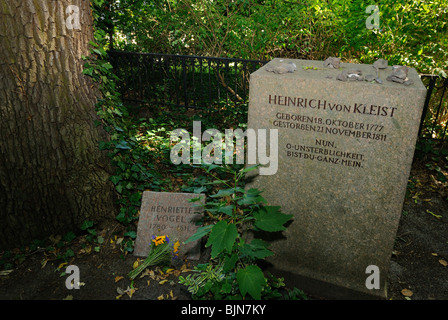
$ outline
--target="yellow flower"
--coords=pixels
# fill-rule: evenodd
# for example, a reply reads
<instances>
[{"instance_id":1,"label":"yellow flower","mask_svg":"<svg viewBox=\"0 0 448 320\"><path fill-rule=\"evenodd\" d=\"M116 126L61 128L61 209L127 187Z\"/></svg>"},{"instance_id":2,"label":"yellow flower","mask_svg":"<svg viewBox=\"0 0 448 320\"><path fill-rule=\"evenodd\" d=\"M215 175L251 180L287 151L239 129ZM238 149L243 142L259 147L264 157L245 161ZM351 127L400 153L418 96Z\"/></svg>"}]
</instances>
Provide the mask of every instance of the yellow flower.
<instances>
[{"instance_id":1,"label":"yellow flower","mask_svg":"<svg viewBox=\"0 0 448 320\"><path fill-rule=\"evenodd\" d=\"M176 253L178 252L178 249L180 245L179 241L176 241L173 246L173 252Z\"/></svg>"},{"instance_id":2,"label":"yellow flower","mask_svg":"<svg viewBox=\"0 0 448 320\"><path fill-rule=\"evenodd\" d=\"M157 246L164 243L165 241L166 236L158 236L153 239L152 240L155 244Z\"/></svg>"}]
</instances>

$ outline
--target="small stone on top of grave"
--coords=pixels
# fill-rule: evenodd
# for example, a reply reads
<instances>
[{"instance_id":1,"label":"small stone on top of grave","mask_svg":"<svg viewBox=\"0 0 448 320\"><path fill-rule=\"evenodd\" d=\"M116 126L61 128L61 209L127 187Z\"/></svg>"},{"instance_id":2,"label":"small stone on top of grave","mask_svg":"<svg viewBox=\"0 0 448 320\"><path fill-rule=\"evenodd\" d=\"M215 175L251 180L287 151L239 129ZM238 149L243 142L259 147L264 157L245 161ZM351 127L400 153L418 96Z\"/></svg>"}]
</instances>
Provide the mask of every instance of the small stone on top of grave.
<instances>
[{"instance_id":1,"label":"small stone on top of grave","mask_svg":"<svg viewBox=\"0 0 448 320\"><path fill-rule=\"evenodd\" d=\"M340 58L334 57L328 57L323 63L324 67L338 69L340 66Z\"/></svg>"},{"instance_id":2,"label":"small stone on top of grave","mask_svg":"<svg viewBox=\"0 0 448 320\"><path fill-rule=\"evenodd\" d=\"M407 78L408 74L408 67L404 66L393 65L392 70L392 74L387 77L387 80L407 85L409 85L413 84L413 81Z\"/></svg>"},{"instance_id":3,"label":"small stone on top of grave","mask_svg":"<svg viewBox=\"0 0 448 320\"><path fill-rule=\"evenodd\" d=\"M383 59L379 59L377 60L373 63L373 67L376 69L384 69L388 67L388 60Z\"/></svg>"},{"instance_id":4,"label":"small stone on top of grave","mask_svg":"<svg viewBox=\"0 0 448 320\"><path fill-rule=\"evenodd\" d=\"M266 67L266 71L271 72L278 74L293 73L297 68L295 64L291 62L288 62L286 63L283 62L276 66L268 66Z\"/></svg>"}]
</instances>

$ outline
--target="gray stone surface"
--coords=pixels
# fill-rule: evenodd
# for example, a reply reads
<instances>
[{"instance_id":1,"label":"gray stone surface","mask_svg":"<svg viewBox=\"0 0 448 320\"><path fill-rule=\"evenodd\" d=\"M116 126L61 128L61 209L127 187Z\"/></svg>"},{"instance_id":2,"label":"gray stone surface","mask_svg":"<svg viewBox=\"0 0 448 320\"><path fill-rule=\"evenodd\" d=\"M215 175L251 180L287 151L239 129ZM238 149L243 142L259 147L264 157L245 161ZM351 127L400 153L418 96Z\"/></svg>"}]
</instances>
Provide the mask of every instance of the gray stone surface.
<instances>
[{"instance_id":1,"label":"gray stone surface","mask_svg":"<svg viewBox=\"0 0 448 320\"><path fill-rule=\"evenodd\" d=\"M199 241L183 244L182 242L186 240L195 233L198 227L195 222L200 219L203 208L196 205L200 202L191 203L187 200L200 197L203 204L205 197L203 194L160 192L144 191L142 197L142 201L134 250L134 255L144 257L148 255L152 236L167 235L171 241L179 240L181 244L179 250L179 257L186 257L191 260L198 260L200 257L200 245Z\"/></svg>"},{"instance_id":2,"label":"gray stone surface","mask_svg":"<svg viewBox=\"0 0 448 320\"><path fill-rule=\"evenodd\" d=\"M275 272L324 284L315 294L325 296L327 292L325 285L356 293L354 297L375 296L386 297L386 282L391 254L400 217L415 146L426 90L415 69L408 68L407 78L414 83L406 87L396 82L340 81L335 79L341 71L358 70L364 74L372 73L372 65L364 65L341 63L339 69L322 68L322 61L286 60L296 64L297 72L278 75L268 72L264 68L274 68L279 59L275 59L266 66L251 74L248 129L278 129L278 170L275 175L257 176L247 186L260 188L270 205L281 205L283 213L294 214L294 220L283 234L271 242L275 255L269 260ZM380 289L367 289L365 284L368 276L365 269L370 265L378 266L380 273ZM392 73L392 66L378 70L378 79L383 80ZM306 282L302 281L296 284L299 288Z\"/></svg>"}]
</instances>

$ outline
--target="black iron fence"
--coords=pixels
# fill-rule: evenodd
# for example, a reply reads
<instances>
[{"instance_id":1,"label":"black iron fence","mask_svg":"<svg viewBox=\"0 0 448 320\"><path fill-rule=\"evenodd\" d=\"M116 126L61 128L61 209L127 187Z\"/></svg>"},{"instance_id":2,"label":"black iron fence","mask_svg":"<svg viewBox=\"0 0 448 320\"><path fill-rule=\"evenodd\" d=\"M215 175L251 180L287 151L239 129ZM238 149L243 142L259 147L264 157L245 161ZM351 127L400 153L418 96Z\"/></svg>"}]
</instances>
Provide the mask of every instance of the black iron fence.
<instances>
[{"instance_id":1,"label":"black iron fence","mask_svg":"<svg viewBox=\"0 0 448 320\"><path fill-rule=\"evenodd\" d=\"M192 56L148 53L109 51L109 57L115 73L120 79L118 87L124 101L131 104L146 105L151 107L172 106L209 110L222 103L229 104L248 103L249 79L250 74L265 64L268 61ZM422 80L428 90L419 133L420 137L435 139L444 139L447 135L448 111L448 102L447 95L448 79L433 75L421 75Z\"/></svg>"},{"instance_id":2,"label":"black iron fence","mask_svg":"<svg viewBox=\"0 0 448 320\"><path fill-rule=\"evenodd\" d=\"M122 95L123 100L128 102L156 106L166 105L205 109L220 103L242 103L247 102L250 74L266 63L266 61L192 56L146 53L137 53L110 51L109 55L111 63L114 67L114 71L121 80L119 84L119 90Z\"/></svg>"},{"instance_id":3,"label":"black iron fence","mask_svg":"<svg viewBox=\"0 0 448 320\"><path fill-rule=\"evenodd\" d=\"M420 126L419 136L433 139L442 140L447 137L448 115L448 96L447 92L448 84L448 78L444 78L434 75L421 75L421 78L427 89L427 94L424 106L422 120Z\"/></svg>"}]
</instances>

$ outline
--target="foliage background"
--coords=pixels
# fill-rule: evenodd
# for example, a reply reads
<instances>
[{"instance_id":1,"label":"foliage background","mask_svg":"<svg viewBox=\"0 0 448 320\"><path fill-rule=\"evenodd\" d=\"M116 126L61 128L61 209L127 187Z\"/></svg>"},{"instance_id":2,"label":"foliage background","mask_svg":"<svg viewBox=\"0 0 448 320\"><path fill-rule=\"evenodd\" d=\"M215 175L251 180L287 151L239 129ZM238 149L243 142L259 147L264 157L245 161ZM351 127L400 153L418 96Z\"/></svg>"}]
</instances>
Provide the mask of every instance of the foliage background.
<instances>
[{"instance_id":1,"label":"foliage background","mask_svg":"<svg viewBox=\"0 0 448 320\"><path fill-rule=\"evenodd\" d=\"M379 58L389 59L390 64L399 64L414 67L421 73L439 73L448 68L448 0L424 1L420 0L408 1L381 0L376 1L314 0L293 0L289 1L271 0L174 0L156 1L134 0L95 0L96 17L111 48L133 51L167 53L268 60L277 57L322 60L330 56L337 56L348 62L371 63ZM366 20L371 13L365 13L368 5L378 5L380 14L380 29L366 29Z\"/></svg>"}]
</instances>

